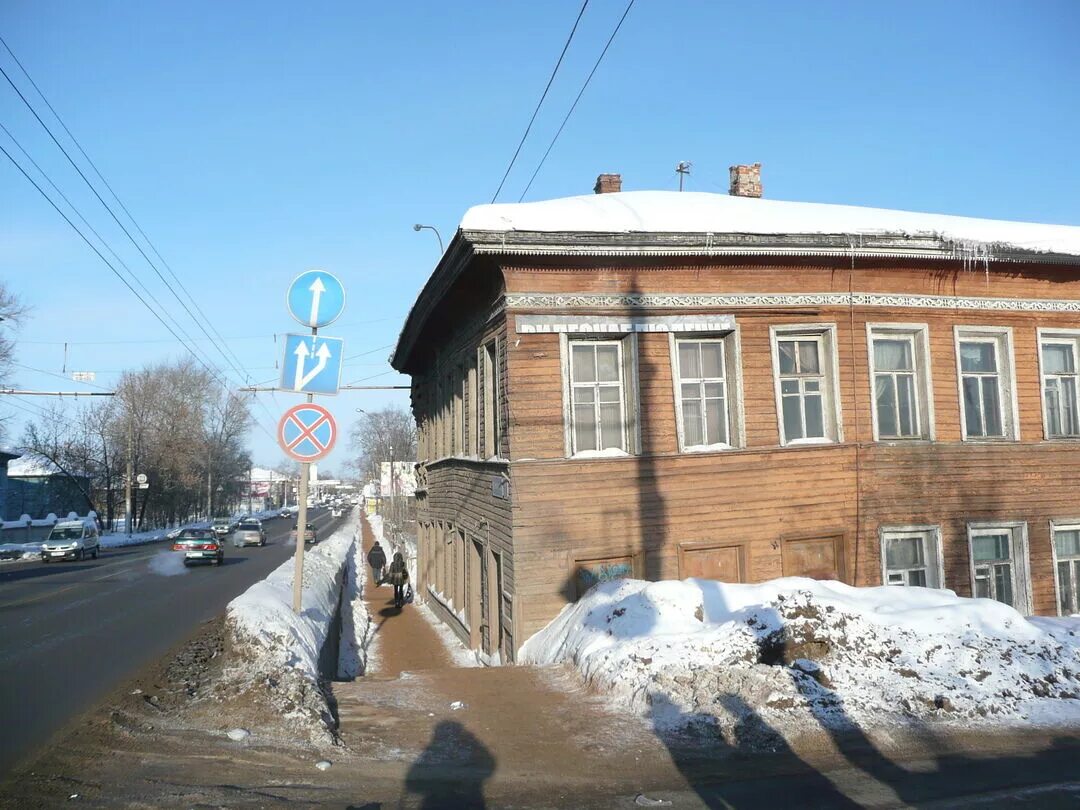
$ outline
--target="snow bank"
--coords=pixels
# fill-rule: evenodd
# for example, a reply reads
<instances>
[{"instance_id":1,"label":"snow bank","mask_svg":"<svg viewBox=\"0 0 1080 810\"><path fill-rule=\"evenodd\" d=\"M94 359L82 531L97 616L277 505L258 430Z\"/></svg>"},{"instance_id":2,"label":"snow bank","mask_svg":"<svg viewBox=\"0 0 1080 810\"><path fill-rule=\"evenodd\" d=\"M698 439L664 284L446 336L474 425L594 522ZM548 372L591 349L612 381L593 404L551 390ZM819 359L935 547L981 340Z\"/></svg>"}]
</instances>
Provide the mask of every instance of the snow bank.
<instances>
[{"instance_id":1,"label":"snow bank","mask_svg":"<svg viewBox=\"0 0 1080 810\"><path fill-rule=\"evenodd\" d=\"M320 685L320 655L329 635L350 560L355 563L355 548L358 543L358 518L354 516L328 538L323 540L305 553L302 603L305 609L297 616L291 608L295 563L291 557L263 580L256 583L227 605L226 620L227 647L234 661L224 677L226 691L253 692L268 699L273 709L325 739L326 728L334 725Z\"/></svg>"},{"instance_id":2,"label":"snow bank","mask_svg":"<svg viewBox=\"0 0 1080 810\"><path fill-rule=\"evenodd\" d=\"M991 600L962 598L947 590L888 587L859 588L801 578L784 578L756 585L733 585L700 579L654 582L620 580L599 584L523 645L519 659L525 663L574 662L590 682L609 690L634 710L651 713L657 725L712 724L746 744L754 739L748 728L797 733L812 727L872 726L931 719L975 723L987 716L1019 722L1062 722L1080 725L1080 623L1068 620L1030 622L1011 608Z\"/></svg>"},{"instance_id":3,"label":"snow bank","mask_svg":"<svg viewBox=\"0 0 1080 810\"><path fill-rule=\"evenodd\" d=\"M1010 246L1024 250L1080 256L1080 227L984 219L854 206L772 200L697 192L639 191L585 195L530 203L480 205L468 209L460 225L462 230L621 233L643 232L666 233L811 234L844 235L933 235L952 242Z\"/></svg>"}]
</instances>

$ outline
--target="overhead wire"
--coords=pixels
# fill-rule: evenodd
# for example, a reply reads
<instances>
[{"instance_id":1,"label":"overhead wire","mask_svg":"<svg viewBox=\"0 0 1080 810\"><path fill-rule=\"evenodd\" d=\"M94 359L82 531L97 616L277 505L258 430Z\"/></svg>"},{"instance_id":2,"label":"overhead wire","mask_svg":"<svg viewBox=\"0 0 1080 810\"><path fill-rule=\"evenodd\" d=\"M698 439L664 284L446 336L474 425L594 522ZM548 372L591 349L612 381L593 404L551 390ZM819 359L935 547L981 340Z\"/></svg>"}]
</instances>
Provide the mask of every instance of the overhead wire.
<instances>
[{"instance_id":1,"label":"overhead wire","mask_svg":"<svg viewBox=\"0 0 1080 810\"><path fill-rule=\"evenodd\" d=\"M522 201L528 192L583 95L626 18L634 4L635 0L630 0L619 21L612 32L592 69L588 75L578 94L554 136L521 195L518 202Z\"/></svg>"},{"instance_id":2,"label":"overhead wire","mask_svg":"<svg viewBox=\"0 0 1080 810\"><path fill-rule=\"evenodd\" d=\"M200 310L194 299L178 277L139 224L104 176L82 146L78 139L74 135L33 78L14 52L1 35L0 41L11 57L57 121L104 185L117 203L157 257L162 263L172 277L184 292L190 302L199 312L205 322L223 344L237 364L242 367L238 357L232 351L228 346L224 344L223 340L210 320ZM191 312L180 297L162 277L158 274L162 281L170 290L179 303L183 306L188 315L194 319L196 323L207 337L210 338L210 336L200 323L198 319ZM157 269L143 253L144 256L157 273ZM28 107L31 107L21 93L19 94ZM219 349L226 360L229 360L224 351ZM70 157L62 147L60 147L70 161ZM9 77L5 76L14 88L14 84ZM130 234L121 226L127 235L131 238ZM42 126L45 126L39 117L38 119ZM59 142L54 137L53 140L60 146ZM46 129L52 137L52 134L46 126ZM132 243L139 247L132 238ZM117 219L117 223L120 224L118 219L113 215L114 219ZM237 370L235 365L233 370ZM35 117L38 117L35 111ZM16 88L17 93L19 88ZM86 182L89 186L89 181ZM104 206L104 201L101 202ZM142 252L140 247L140 254ZM32 106L31 111L33 112Z\"/></svg>"},{"instance_id":3,"label":"overhead wire","mask_svg":"<svg viewBox=\"0 0 1080 810\"><path fill-rule=\"evenodd\" d=\"M0 150L38 192L91 249L108 268L161 324L171 334L182 343L195 360L221 385L220 373L209 366L180 338L172 328L162 317L139 293L105 256L78 227L3 145L0 145ZM256 422L265 432L265 427ZM226 391L229 386L225 385Z\"/></svg>"},{"instance_id":4,"label":"overhead wire","mask_svg":"<svg viewBox=\"0 0 1080 810\"><path fill-rule=\"evenodd\" d=\"M0 72L101 204L150 266L159 279L236 374L241 382L250 381L250 373L242 369L242 364L210 322L203 318L219 338L215 340L156 266L87 177L6 71L0 65ZM49 109L150 247L184 291L198 311L197 304L161 255L69 129L7 43L0 36L0 41ZM109 251L137 282L158 307L167 312L162 305L131 269L86 220L78 210L5 128L8 135L35 167ZM211 371L204 362L203 365L225 390L229 388L225 375L215 368ZM179 331L190 341L194 340L180 325L178 320L170 316ZM194 356L198 357L195 351L171 330L172 335ZM261 405L273 422L274 417L260 400ZM256 424L269 435L265 427L255 419Z\"/></svg>"},{"instance_id":5,"label":"overhead wire","mask_svg":"<svg viewBox=\"0 0 1080 810\"><path fill-rule=\"evenodd\" d=\"M154 272L157 277L179 303L188 315L209 339L210 335L157 267L113 210L101 195L56 136L2 66L0 66L0 72L33 115L94 195ZM227 356L217 343L212 341L222 356L242 380L246 377Z\"/></svg>"},{"instance_id":6,"label":"overhead wire","mask_svg":"<svg viewBox=\"0 0 1080 810\"><path fill-rule=\"evenodd\" d=\"M588 4L589 0L584 1L541 96L536 106L495 193L492 198L491 203L495 202L505 183L515 163L528 136L533 124L557 74Z\"/></svg>"}]
</instances>

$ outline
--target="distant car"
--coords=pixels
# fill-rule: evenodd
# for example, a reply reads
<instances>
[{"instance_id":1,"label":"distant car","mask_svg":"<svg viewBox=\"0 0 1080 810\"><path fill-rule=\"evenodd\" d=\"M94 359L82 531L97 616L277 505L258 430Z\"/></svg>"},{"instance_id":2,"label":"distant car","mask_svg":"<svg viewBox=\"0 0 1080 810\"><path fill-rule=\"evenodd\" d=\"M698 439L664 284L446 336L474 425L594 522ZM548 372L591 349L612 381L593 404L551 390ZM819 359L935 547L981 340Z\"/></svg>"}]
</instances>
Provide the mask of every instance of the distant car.
<instances>
[{"instance_id":1,"label":"distant car","mask_svg":"<svg viewBox=\"0 0 1080 810\"><path fill-rule=\"evenodd\" d=\"M305 545L314 544L318 542L316 529L312 523L307 523L304 535L304 539ZM294 523L290 536L291 540L295 541L297 537L297 525Z\"/></svg>"},{"instance_id":2,"label":"distant car","mask_svg":"<svg viewBox=\"0 0 1080 810\"><path fill-rule=\"evenodd\" d=\"M218 517L213 519L211 530L216 537L223 538L231 532L233 527L233 521L228 517Z\"/></svg>"},{"instance_id":3,"label":"distant car","mask_svg":"<svg viewBox=\"0 0 1080 810\"><path fill-rule=\"evenodd\" d=\"M91 520L59 521L52 529L48 537L42 545L41 558L43 562L47 562L65 559L82 560L88 556L97 559L100 549L99 535L96 524Z\"/></svg>"},{"instance_id":4,"label":"distant car","mask_svg":"<svg viewBox=\"0 0 1080 810\"><path fill-rule=\"evenodd\" d=\"M341 517L343 513L340 506L335 505L331 509L331 517Z\"/></svg>"},{"instance_id":5,"label":"distant car","mask_svg":"<svg viewBox=\"0 0 1080 810\"><path fill-rule=\"evenodd\" d=\"M249 519L240 521L233 534L233 542L235 547L240 548L249 545L266 546L266 533L262 527L261 522L256 519Z\"/></svg>"},{"instance_id":6,"label":"distant car","mask_svg":"<svg viewBox=\"0 0 1080 810\"><path fill-rule=\"evenodd\" d=\"M184 566L197 562L208 562L221 565L224 559L224 545L214 531L210 529L183 529L174 541L172 547L174 551L184 552Z\"/></svg>"}]
</instances>

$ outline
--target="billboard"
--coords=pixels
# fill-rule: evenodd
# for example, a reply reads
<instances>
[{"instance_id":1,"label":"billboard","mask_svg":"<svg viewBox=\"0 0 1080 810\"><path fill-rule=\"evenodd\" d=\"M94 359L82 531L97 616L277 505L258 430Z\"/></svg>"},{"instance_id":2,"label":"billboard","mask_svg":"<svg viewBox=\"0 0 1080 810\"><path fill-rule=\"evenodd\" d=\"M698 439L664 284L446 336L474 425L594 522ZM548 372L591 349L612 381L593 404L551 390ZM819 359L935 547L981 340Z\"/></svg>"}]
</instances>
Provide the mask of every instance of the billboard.
<instances>
[{"instance_id":1,"label":"billboard","mask_svg":"<svg viewBox=\"0 0 1080 810\"><path fill-rule=\"evenodd\" d=\"M404 495L410 497L415 496L416 486L415 461L394 461L393 466L393 481L391 477L391 462L382 462L380 466L380 483L381 495L384 497Z\"/></svg>"}]
</instances>

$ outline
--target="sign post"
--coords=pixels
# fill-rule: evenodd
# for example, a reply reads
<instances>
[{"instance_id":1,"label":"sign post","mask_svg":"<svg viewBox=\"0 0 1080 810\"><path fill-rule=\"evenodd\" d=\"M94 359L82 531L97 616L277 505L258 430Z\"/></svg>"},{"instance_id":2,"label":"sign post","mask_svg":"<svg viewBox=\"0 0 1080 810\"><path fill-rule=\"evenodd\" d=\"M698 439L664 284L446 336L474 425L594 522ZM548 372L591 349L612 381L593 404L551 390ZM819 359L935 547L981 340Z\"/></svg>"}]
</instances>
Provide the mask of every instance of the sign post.
<instances>
[{"instance_id":1,"label":"sign post","mask_svg":"<svg viewBox=\"0 0 1080 810\"><path fill-rule=\"evenodd\" d=\"M341 365L344 353L342 339L318 337L318 329L335 321L344 309L345 295L343 284L333 275L319 269L301 273L291 284L286 296L287 307L295 320L311 329L311 335L288 335L285 342L285 360L282 364L282 388L306 394L307 403L289 408L278 424L278 442L288 455L301 463L300 471L293 594L293 611L298 614L302 611L302 590L310 464L328 455L337 438L337 426L331 414L324 408L313 403L313 393L336 394L340 383Z\"/></svg>"}]
</instances>

